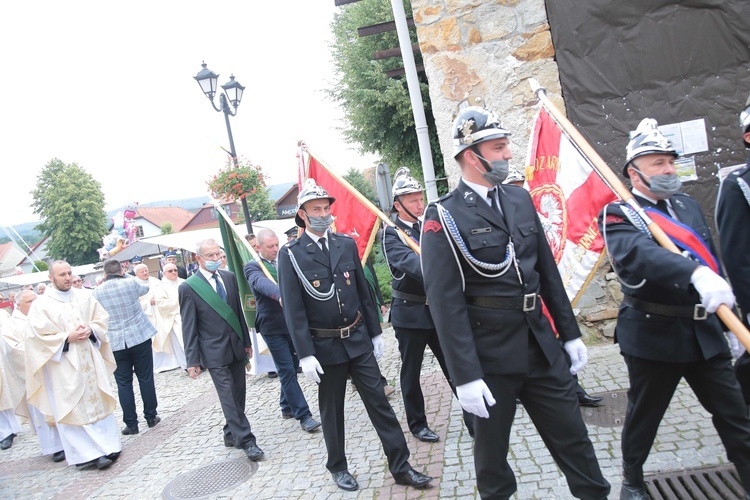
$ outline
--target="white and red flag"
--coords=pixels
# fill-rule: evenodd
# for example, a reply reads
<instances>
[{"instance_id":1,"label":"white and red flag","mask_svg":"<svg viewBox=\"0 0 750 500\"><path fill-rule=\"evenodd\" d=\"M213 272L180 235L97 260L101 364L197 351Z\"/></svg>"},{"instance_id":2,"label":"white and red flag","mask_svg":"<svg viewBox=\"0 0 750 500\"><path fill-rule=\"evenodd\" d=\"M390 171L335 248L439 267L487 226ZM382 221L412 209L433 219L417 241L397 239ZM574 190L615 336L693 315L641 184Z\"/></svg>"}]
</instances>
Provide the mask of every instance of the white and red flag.
<instances>
[{"instance_id":1,"label":"white and red flag","mask_svg":"<svg viewBox=\"0 0 750 500\"><path fill-rule=\"evenodd\" d=\"M357 190L309 151L304 149L308 156L306 175L300 175L301 179L311 178L315 180L316 184L325 189L336 200L331 206L331 210L334 220L331 231L347 234L355 240L363 264L369 254L379 228L377 210L375 206L364 198Z\"/></svg>"},{"instance_id":2,"label":"white and red flag","mask_svg":"<svg viewBox=\"0 0 750 500\"><path fill-rule=\"evenodd\" d=\"M618 198L597 174L587 160L564 134L546 110L542 108L535 123L526 170L526 186L532 198L554 256L569 299L574 305L596 270L603 255L604 243L597 225L598 214L605 205Z\"/></svg>"}]
</instances>

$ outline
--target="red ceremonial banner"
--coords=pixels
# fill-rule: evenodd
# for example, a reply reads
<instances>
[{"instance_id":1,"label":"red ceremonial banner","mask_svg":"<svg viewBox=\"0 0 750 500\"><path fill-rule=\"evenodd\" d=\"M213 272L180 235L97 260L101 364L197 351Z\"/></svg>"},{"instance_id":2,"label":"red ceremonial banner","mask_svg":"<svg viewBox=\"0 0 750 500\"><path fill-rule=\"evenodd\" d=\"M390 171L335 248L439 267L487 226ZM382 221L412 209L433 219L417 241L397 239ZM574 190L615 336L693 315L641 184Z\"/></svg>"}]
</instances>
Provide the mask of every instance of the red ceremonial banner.
<instances>
[{"instance_id":1,"label":"red ceremonial banner","mask_svg":"<svg viewBox=\"0 0 750 500\"><path fill-rule=\"evenodd\" d=\"M309 159L307 177L315 180L316 184L324 188L330 196L334 197L335 201L331 206L331 212L334 218L334 223L331 228L332 231L346 234L352 237L357 243L360 259L364 262L368 255L379 227L377 215L373 212L353 194L354 188L346 181L330 171L323 163L319 161L308 151Z\"/></svg>"},{"instance_id":2,"label":"red ceremonial banner","mask_svg":"<svg viewBox=\"0 0 750 500\"><path fill-rule=\"evenodd\" d=\"M597 225L598 214L605 205L617 199L616 195L600 178L589 163L561 131L546 110L542 108L535 123L526 171L526 183L553 253L569 299L575 304L597 267L604 249L604 244Z\"/></svg>"}]
</instances>

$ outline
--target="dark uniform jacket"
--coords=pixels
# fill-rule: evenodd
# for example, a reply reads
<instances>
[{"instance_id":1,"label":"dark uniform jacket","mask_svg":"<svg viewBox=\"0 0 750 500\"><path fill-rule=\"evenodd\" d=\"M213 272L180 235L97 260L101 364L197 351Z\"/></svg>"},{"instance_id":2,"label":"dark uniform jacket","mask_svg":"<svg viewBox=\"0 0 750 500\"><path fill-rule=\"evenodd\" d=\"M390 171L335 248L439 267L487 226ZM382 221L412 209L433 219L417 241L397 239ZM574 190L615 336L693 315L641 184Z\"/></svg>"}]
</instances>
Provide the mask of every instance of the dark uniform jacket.
<instances>
[{"instance_id":1,"label":"dark uniform jacket","mask_svg":"<svg viewBox=\"0 0 750 500\"><path fill-rule=\"evenodd\" d=\"M461 180L456 190L438 200L452 215L463 241L473 256L486 263L501 263L505 258L507 245L511 236L515 245L522 284L514 266L498 278L487 278L477 273L454 246L439 217L436 204L430 204L426 212L422 238L422 263L430 309L446 359L451 377L458 386L480 378L486 374L522 374L528 372L528 346L530 329L550 363L563 353L538 300L533 311L494 309L467 304L466 296L518 297L536 292L540 293L554 320L561 339L567 341L580 337L580 332L553 257L528 191L516 186L504 186L499 199L506 220ZM460 268L454 257L454 251L459 254ZM465 282L465 292L462 288L462 277ZM488 275L496 273L484 270Z\"/></svg>"},{"instance_id":2,"label":"dark uniform jacket","mask_svg":"<svg viewBox=\"0 0 750 500\"><path fill-rule=\"evenodd\" d=\"M748 165L729 174L722 183L716 217L719 232L723 263L732 285L739 306L743 315L743 321L747 322L747 316L750 311L750 204L743 194L738 183L739 178L750 186L750 158Z\"/></svg>"},{"instance_id":3,"label":"dark uniform jacket","mask_svg":"<svg viewBox=\"0 0 750 500\"><path fill-rule=\"evenodd\" d=\"M226 291L228 304L238 316L243 336L242 341L233 328L186 283L181 283L178 290L183 336L187 366L200 366L211 368L226 366L235 361L244 359L246 355L245 348L251 346L251 341L243 313L235 275L228 271L219 271ZM200 279L206 280L202 273L196 272Z\"/></svg>"},{"instance_id":4,"label":"dark uniform jacket","mask_svg":"<svg viewBox=\"0 0 750 500\"><path fill-rule=\"evenodd\" d=\"M268 279L261 268L262 264L256 261L251 261L244 266L244 273L246 278L256 299L256 306L255 327L257 331L265 335L290 335L284 320L282 305L279 303L280 293L279 286Z\"/></svg>"},{"instance_id":5,"label":"dark uniform jacket","mask_svg":"<svg viewBox=\"0 0 750 500\"><path fill-rule=\"evenodd\" d=\"M690 306L700 303L700 296L690 282L691 275L700 263L663 248L652 238L635 227L624 213L619 202L606 206L599 216L599 226L616 271L620 278L623 294L637 299L658 304L677 306ZM714 314L710 314L706 320L699 321L685 317L665 316L641 311L623 304L620 308L615 336L622 353L654 361L677 362L689 362L710 358L727 348L721 324ZM717 255L701 209L697 202L686 194L678 193L668 199L680 222L690 227L701 237L713 254ZM636 200L643 206L656 208L653 203L637 195Z\"/></svg>"},{"instance_id":6,"label":"dark uniform jacket","mask_svg":"<svg viewBox=\"0 0 750 500\"><path fill-rule=\"evenodd\" d=\"M278 255L278 274L284 314L299 360L314 354L322 365L344 363L353 358L364 354L372 350L371 338L381 334L380 325L358 254L354 240L344 234L328 233L330 261L314 240L305 232L301 237L283 246ZM309 328L334 329L348 326L356 321L359 312L364 321L347 339L313 337ZM317 291L326 292L334 285L337 292L327 301L316 300L305 291L289 257L289 252L293 253L306 281Z\"/></svg>"},{"instance_id":7,"label":"dark uniform jacket","mask_svg":"<svg viewBox=\"0 0 750 500\"><path fill-rule=\"evenodd\" d=\"M403 242L394 228L389 226L385 229L383 237L384 253L392 272L395 277L392 281L392 290L419 297L423 297L422 301L411 300L393 297L391 303L390 317L389 321L394 327L422 329L434 329L434 324L428 307L425 303L425 294L420 256L415 253L407 244ZM420 234L412 227L403 223L400 219L396 219L395 224L406 232L406 238L411 237L419 244Z\"/></svg>"}]
</instances>

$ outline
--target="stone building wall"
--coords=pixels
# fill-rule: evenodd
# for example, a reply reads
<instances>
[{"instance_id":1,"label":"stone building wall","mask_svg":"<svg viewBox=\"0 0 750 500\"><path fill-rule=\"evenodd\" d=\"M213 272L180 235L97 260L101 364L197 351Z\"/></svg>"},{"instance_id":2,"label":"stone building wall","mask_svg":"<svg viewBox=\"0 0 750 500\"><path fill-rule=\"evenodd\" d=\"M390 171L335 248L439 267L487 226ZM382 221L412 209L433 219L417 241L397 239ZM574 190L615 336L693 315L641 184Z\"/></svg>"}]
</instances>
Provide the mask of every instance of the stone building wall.
<instances>
[{"instance_id":1,"label":"stone building wall","mask_svg":"<svg viewBox=\"0 0 750 500\"><path fill-rule=\"evenodd\" d=\"M413 15L429 85L431 101L451 189L459 179L459 168L452 159L452 120L458 104L470 95L484 97L486 106L497 113L503 125L512 132L511 142L514 159L510 163L520 170L525 169L532 126L540 105L531 90L528 80L533 77L543 86L554 103L564 111L557 65L544 0L412 0ZM606 260L576 306L575 311L585 337L589 340L612 338L617 310L621 295L619 285Z\"/></svg>"}]
</instances>

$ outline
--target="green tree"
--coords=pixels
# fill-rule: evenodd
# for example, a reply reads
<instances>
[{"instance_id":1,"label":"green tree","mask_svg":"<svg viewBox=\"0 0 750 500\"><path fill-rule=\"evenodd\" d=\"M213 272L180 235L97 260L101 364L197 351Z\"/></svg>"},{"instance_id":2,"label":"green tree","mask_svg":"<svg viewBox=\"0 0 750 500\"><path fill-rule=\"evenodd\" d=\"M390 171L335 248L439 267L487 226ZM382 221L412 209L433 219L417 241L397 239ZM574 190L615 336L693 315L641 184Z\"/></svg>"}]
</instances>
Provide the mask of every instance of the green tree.
<instances>
[{"instance_id":1,"label":"green tree","mask_svg":"<svg viewBox=\"0 0 750 500\"><path fill-rule=\"evenodd\" d=\"M372 185L365 177L361 171L351 167L350 170L342 177L346 180L358 191L377 206L378 204L378 198L376 190Z\"/></svg>"},{"instance_id":2,"label":"green tree","mask_svg":"<svg viewBox=\"0 0 750 500\"><path fill-rule=\"evenodd\" d=\"M171 234L174 232L172 223L168 221L166 221L160 225L161 234L164 235Z\"/></svg>"},{"instance_id":3,"label":"green tree","mask_svg":"<svg viewBox=\"0 0 750 500\"><path fill-rule=\"evenodd\" d=\"M385 72L403 67L403 61L400 57L378 60L373 60L373 54L377 51L398 47L398 38L395 31L359 38L356 28L393 20L390 0L371 0L344 6L339 9L332 24L334 39L332 46L336 83L328 92L329 97L340 104L349 126L342 131L349 142L361 144L361 152L377 154L394 169L401 166L409 167L413 175L424 184L417 137L407 83L405 77L389 78ZM443 160L429 98L427 78L424 73L419 73L420 88L424 106L436 177L445 178ZM407 16L412 12L410 2L404 1ZM439 192L447 191L446 183L438 183ZM416 33L411 31L412 44L417 42ZM417 64L421 63L421 55L415 54Z\"/></svg>"},{"instance_id":4,"label":"green tree","mask_svg":"<svg viewBox=\"0 0 750 500\"><path fill-rule=\"evenodd\" d=\"M41 272L42 271L46 271L50 268L49 267L48 263L44 261L36 261L35 260L34 265L35 266L37 271Z\"/></svg>"},{"instance_id":5,"label":"green tree","mask_svg":"<svg viewBox=\"0 0 750 500\"><path fill-rule=\"evenodd\" d=\"M38 175L36 187L31 193L33 197L32 208L43 221L34 228L47 236L47 252L54 259L66 259L72 266L97 261L97 249L102 243L101 238L106 232L106 214L104 208L104 198L100 183L76 163L67 164L56 158L52 158Z\"/></svg>"}]
</instances>

